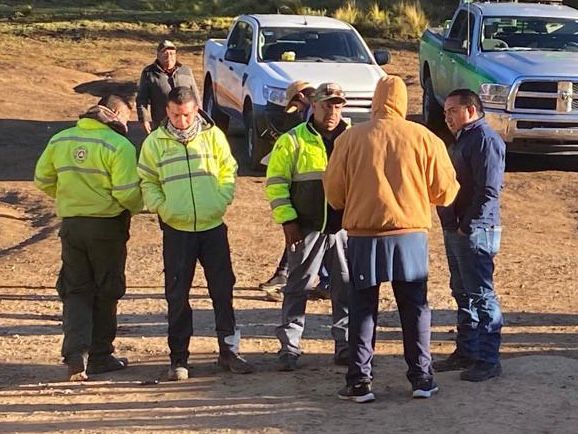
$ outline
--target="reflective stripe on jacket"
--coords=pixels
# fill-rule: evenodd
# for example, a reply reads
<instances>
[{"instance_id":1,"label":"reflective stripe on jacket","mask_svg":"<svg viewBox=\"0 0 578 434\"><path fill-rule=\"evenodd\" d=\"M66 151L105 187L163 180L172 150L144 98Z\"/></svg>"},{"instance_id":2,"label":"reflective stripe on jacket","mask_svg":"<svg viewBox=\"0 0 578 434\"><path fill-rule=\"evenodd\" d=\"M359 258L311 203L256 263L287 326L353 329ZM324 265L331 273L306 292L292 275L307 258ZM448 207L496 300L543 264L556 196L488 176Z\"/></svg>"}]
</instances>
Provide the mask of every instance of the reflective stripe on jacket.
<instances>
[{"instance_id":1,"label":"reflective stripe on jacket","mask_svg":"<svg viewBox=\"0 0 578 434\"><path fill-rule=\"evenodd\" d=\"M159 127L148 136L143 143L138 166L138 173L142 180L141 186L146 207L152 212L156 212L163 222L175 229L190 232L206 231L222 224L227 206L233 201L237 163L232 155L225 134L218 128L205 122L204 126L197 136L185 145L179 142L168 133L164 126Z\"/></svg>"},{"instance_id":2,"label":"reflective stripe on jacket","mask_svg":"<svg viewBox=\"0 0 578 434\"><path fill-rule=\"evenodd\" d=\"M78 121L76 126L62 131L53 136L36 164L34 181L37 187L56 199L57 216L63 217L89 216L87 217L115 217L127 209L134 215L142 209L142 199L136 167L136 150L129 140L106 125L94 119L84 118Z\"/></svg>"},{"instance_id":3,"label":"reflective stripe on jacket","mask_svg":"<svg viewBox=\"0 0 578 434\"><path fill-rule=\"evenodd\" d=\"M326 147L321 136L308 127L308 123L302 123L279 137L274 146L267 169L266 194L271 206L275 222L280 224L294 220L297 220L301 227L313 230L324 231L327 223L327 204L323 190L322 179L328 160Z\"/></svg>"}]
</instances>

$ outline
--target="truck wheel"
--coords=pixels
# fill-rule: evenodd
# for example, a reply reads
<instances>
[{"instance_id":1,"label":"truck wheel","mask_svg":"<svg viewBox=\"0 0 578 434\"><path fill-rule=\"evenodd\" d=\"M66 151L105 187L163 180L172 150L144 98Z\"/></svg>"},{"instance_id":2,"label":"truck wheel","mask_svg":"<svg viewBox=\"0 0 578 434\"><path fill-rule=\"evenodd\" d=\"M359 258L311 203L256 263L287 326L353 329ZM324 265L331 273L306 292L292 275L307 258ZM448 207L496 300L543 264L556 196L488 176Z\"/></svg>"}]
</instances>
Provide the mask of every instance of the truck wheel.
<instances>
[{"instance_id":1,"label":"truck wheel","mask_svg":"<svg viewBox=\"0 0 578 434\"><path fill-rule=\"evenodd\" d=\"M261 164L261 159L268 153L266 141L259 137L258 136L252 109L247 107L244 114L245 133L246 141L246 149L248 157L248 161L251 169L257 171L263 172L266 167Z\"/></svg>"},{"instance_id":2,"label":"truck wheel","mask_svg":"<svg viewBox=\"0 0 578 434\"><path fill-rule=\"evenodd\" d=\"M203 97L203 106L204 110L213 120L218 127L226 134L228 130L229 124L229 116L222 112L218 106L214 96L212 85L210 81L208 81L204 88Z\"/></svg>"},{"instance_id":3,"label":"truck wheel","mask_svg":"<svg viewBox=\"0 0 578 434\"><path fill-rule=\"evenodd\" d=\"M444 120L443 109L435 97L431 77L427 77L425 80L424 85L422 101L423 120L426 125L435 132L436 131L444 127Z\"/></svg>"}]
</instances>

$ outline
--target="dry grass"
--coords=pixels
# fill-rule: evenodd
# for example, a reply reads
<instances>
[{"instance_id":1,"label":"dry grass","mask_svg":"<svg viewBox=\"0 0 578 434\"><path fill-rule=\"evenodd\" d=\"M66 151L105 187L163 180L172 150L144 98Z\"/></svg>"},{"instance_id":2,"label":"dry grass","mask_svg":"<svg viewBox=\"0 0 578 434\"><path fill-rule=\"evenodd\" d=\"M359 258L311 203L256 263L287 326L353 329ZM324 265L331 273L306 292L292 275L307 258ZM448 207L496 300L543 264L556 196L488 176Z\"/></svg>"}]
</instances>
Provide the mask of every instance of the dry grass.
<instances>
[{"instance_id":1,"label":"dry grass","mask_svg":"<svg viewBox=\"0 0 578 434\"><path fill-rule=\"evenodd\" d=\"M352 24L356 24L363 16L363 11L356 6L355 0L352 0L347 2L341 7L336 10L333 15L337 19Z\"/></svg>"},{"instance_id":2,"label":"dry grass","mask_svg":"<svg viewBox=\"0 0 578 434\"><path fill-rule=\"evenodd\" d=\"M367 21L371 24L378 26L384 26L389 25L391 17L389 16L391 15L389 11L381 8L379 3L375 2L370 6L366 16Z\"/></svg>"},{"instance_id":3,"label":"dry grass","mask_svg":"<svg viewBox=\"0 0 578 434\"><path fill-rule=\"evenodd\" d=\"M327 14L327 9L315 9L308 6L300 6L296 8L295 13L299 15L303 15L322 16L326 16Z\"/></svg>"},{"instance_id":4,"label":"dry grass","mask_svg":"<svg viewBox=\"0 0 578 434\"><path fill-rule=\"evenodd\" d=\"M420 1L412 2L402 1L394 6L395 16L394 20L396 32L400 37L419 38L428 25L428 20Z\"/></svg>"}]
</instances>

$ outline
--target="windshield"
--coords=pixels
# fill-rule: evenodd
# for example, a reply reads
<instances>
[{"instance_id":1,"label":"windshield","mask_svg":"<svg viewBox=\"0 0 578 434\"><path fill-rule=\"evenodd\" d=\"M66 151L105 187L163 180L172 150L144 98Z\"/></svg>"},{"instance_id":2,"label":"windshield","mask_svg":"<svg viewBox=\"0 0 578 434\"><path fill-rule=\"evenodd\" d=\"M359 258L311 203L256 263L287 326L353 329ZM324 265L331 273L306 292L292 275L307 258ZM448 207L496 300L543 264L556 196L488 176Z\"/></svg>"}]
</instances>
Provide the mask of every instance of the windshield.
<instances>
[{"instance_id":1,"label":"windshield","mask_svg":"<svg viewBox=\"0 0 578 434\"><path fill-rule=\"evenodd\" d=\"M514 17L490 17L483 20L481 39L482 51L578 51L578 20L572 20L560 18Z\"/></svg>"},{"instance_id":2,"label":"windshield","mask_svg":"<svg viewBox=\"0 0 578 434\"><path fill-rule=\"evenodd\" d=\"M263 28L259 34L258 57L261 62L321 62L372 63L369 54L356 34L348 30L288 28Z\"/></svg>"}]
</instances>

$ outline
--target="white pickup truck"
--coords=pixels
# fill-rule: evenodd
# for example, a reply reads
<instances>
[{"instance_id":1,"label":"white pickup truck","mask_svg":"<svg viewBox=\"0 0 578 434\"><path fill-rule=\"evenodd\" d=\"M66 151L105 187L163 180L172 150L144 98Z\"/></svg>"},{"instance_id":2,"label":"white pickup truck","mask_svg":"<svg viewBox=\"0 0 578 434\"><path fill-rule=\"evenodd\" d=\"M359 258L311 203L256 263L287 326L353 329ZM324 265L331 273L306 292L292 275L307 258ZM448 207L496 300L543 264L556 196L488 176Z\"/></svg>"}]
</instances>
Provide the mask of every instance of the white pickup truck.
<instances>
[{"instance_id":1,"label":"white pickup truck","mask_svg":"<svg viewBox=\"0 0 578 434\"><path fill-rule=\"evenodd\" d=\"M230 117L240 121L245 125L247 150L252 168L258 168L262 157L270 151L276 137L284 129L286 93L287 86L295 80L306 80L316 86L323 82L338 82L343 88L348 100L343 116L354 123L369 119L371 102L376 83L385 73L380 66L389 62L389 53L385 50L378 50L372 53L356 30L350 25L329 17L292 15L244 15L237 18L233 24L226 40L211 39L206 42L204 50L204 84L203 107L226 133Z\"/></svg>"}]
</instances>

